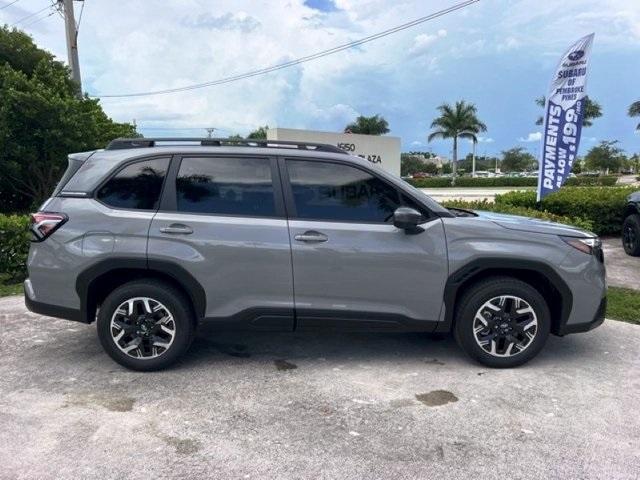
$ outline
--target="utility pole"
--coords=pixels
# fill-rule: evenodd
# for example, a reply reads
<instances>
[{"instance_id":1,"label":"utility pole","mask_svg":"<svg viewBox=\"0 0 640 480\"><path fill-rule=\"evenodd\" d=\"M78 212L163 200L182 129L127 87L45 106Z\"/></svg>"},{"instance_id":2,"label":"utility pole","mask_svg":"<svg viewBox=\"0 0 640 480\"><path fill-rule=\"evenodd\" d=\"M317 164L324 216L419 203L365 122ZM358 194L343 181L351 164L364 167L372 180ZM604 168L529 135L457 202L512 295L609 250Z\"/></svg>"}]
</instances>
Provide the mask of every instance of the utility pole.
<instances>
[{"instance_id":1,"label":"utility pole","mask_svg":"<svg viewBox=\"0 0 640 480\"><path fill-rule=\"evenodd\" d=\"M82 96L82 90L80 70L78 54L77 37L77 27L75 22L73 4L73 0L58 0L59 9L60 7L64 14L66 34L66 39L68 55L68 63L72 72L72 79L77 83L78 89L77 95L80 99Z\"/></svg>"}]
</instances>

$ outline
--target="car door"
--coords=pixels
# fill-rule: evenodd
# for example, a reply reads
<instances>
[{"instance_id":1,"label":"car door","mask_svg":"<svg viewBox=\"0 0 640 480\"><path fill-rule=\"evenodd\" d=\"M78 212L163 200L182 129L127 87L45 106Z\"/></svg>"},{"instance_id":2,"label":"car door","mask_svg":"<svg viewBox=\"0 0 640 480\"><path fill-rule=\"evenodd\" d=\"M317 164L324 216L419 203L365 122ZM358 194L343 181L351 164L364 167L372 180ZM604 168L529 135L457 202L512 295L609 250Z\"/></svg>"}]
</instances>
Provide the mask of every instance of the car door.
<instances>
[{"instance_id":1,"label":"car door","mask_svg":"<svg viewBox=\"0 0 640 480\"><path fill-rule=\"evenodd\" d=\"M293 289L289 238L277 166L275 158L247 156L187 155L173 159L166 185L160 210L153 218L149 232L148 257L150 265L154 263L176 265L190 274L203 287L206 297L205 317L217 320L220 324L245 322L259 328L291 330L293 326Z\"/></svg>"},{"instance_id":2,"label":"car door","mask_svg":"<svg viewBox=\"0 0 640 480\"><path fill-rule=\"evenodd\" d=\"M338 161L287 158L281 161L291 237L297 329L310 329L330 327L343 328L432 330L442 309L444 287L448 273L443 223L423 206L365 167ZM421 209L425 219L420 234L410 234L393 226L392 217L394 210L402 205Z\"/></svg>"}]
</instances>

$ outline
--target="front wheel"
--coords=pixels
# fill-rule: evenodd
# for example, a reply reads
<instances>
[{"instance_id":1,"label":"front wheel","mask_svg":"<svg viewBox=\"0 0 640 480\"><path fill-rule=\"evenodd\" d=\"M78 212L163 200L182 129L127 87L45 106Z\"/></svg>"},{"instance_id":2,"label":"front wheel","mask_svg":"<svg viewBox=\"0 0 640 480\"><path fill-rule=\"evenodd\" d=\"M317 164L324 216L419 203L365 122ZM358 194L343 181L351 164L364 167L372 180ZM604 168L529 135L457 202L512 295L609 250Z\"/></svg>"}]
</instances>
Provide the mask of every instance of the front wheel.
<instances>
[{"instance_id":1,"label":"front wheel","mask_svg":"<svg viewBox=\"0 0 640 480\"><path fill-rule=\"evenodd\" d=\"M482 364L493 368L506 368L518 366L528 361L540 352L545 343L550 331L550 315L548 307L544 299L537 290L525 282L509 277L493 277L482 281L472 286L461 298L457 310L454 331L455 339L467 354Z\"/></svg>"},{"instance_id":2,"label":"front wheel","mask_svg":"<svg viewBox=\"0 0 640 480\"><path fill-rule=\"evenodd\" d=\"M158 370L173 364L190 346L194 333L193 313L189 302L183 293L168 284L153 280L140 280L128 283L114 290L105 300L100 307L97 322L98 336L105 351L118 363L133 370L146 371Z\"/></svg>"},{"instance_id":3,"label":"front wheel","mask_svg":"<svg viewBox=\"0 0 640 480\"><path fill-rule=\"evenodd\" d=\"M623 231L622 240L624 249L627 254L631 256L640 256L640 214L634 214L626 217L626 218L623 224Z\"/></svg>"}]
</instances>

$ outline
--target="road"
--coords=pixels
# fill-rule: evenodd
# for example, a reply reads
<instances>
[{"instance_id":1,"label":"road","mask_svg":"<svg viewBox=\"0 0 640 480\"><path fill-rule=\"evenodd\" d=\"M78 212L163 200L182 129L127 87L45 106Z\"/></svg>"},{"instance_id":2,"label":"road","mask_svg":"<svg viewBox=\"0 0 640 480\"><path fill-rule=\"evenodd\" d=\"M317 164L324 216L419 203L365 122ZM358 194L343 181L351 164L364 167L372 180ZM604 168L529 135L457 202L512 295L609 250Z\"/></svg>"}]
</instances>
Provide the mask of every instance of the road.
<instances>
[{"instance_id":1,"label":"road","mask_svg":"<svg viewBox=\"0 0 640 480\"><path fill-rule=\"evenodd\" d=\"M26 312L21 297L0 298L0 479L82 479L212 478L325 479L526 478L638 478L640 467L638 399L640 395L640 327L611 321L590 333L551 339L539 357L529 364L514 370L489 370L469 361L449 338L439 340L418 334L314 334L218 333L203 328L188 355L175 369L149 374L130 372L116 365L101 350L93 326L41 317Z\"/></svg>"}]
</instances>

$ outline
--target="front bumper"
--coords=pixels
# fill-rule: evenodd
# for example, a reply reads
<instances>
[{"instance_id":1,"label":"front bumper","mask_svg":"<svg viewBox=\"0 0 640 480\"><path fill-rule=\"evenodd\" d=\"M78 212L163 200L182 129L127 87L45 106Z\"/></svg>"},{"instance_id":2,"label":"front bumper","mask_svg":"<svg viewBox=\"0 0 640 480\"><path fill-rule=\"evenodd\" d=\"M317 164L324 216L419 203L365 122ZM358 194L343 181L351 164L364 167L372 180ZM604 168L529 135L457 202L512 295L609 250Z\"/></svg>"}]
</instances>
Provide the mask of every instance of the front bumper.
<instances>
[{"instance_id":1,"label":"front bumper","mask_svg":"<svg viewBox=\"0 0 640 480\"><path fill-rule=\"evenodd\" d=\"M607 302L607 298L605 295L602 299L594 317L591 321L582 323L570 324L565 324L561 326L558 335L563 336L568 334L586 332L598 327L604 322L606 313Z\"/></svg>"}]
</instances>

